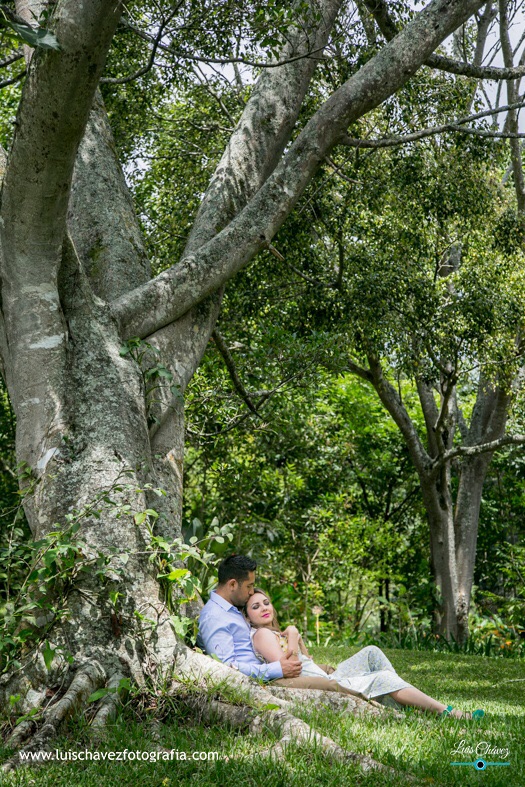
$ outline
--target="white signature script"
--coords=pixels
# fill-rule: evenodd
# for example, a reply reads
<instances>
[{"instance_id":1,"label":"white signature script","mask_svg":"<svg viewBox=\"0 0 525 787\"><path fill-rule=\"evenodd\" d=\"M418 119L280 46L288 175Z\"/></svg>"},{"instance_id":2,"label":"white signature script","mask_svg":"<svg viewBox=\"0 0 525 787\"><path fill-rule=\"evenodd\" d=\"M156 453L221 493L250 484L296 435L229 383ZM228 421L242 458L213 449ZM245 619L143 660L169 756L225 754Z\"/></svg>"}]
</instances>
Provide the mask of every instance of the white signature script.
<instances>
[{"instance_id":1,"label":"white signature script","mask_svg":"<svg viewBox=\"0 0 525 787\"><path fill-rule=\"evenodd\" d=\"M452 755L475 755L479 757L487 757L485 756L499 757L506 759L509 755L509 748L498 748L490 745L490 743L486 741L481 741L474 747L468 746L466 740L461 740L451 752Z\"/></svg>"}]
</instances>

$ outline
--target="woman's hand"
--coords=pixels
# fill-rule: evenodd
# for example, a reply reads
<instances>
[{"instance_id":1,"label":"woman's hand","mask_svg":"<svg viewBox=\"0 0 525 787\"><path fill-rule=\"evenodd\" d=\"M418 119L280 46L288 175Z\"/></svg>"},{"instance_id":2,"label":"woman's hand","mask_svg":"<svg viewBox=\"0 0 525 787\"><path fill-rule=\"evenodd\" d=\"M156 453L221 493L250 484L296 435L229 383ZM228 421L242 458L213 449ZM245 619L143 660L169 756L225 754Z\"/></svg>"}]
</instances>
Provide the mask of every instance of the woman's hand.
<instances>
[{"instance_id":1,"label":"woman's hand","mask_svg":"<svg viewBox=\"0 0 525 787\"><path fill-rule=\"evenodd\" d=\"M290 625L282 632L285 636L290 637L290 635L299 635L299 632L296 626L292 625Z\"/></svg>"}]
</instances>

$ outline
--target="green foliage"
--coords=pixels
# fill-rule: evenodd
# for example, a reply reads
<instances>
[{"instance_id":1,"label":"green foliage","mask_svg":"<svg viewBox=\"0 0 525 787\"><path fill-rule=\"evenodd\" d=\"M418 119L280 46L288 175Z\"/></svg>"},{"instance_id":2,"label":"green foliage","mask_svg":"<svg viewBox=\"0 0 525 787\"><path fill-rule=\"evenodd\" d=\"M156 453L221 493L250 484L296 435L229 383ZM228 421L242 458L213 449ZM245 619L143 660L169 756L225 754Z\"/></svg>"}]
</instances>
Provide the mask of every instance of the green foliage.
<instances>
[{"instance_id":1,"label":"green foliage","mask_svg":"<svg viewBox=\"0 0 525 787\"><path fill-rule=\"evenodd\" d=\"M203 194L222 153L228 137L244 105L247 92L223 91L219 78L212 78L205 84L197 84L186 87L183 94L161 104L154 118L148 123L149 133L144 141L137 165L132 169L131 176L138 202L154 270L158 273L181 256ZM145 170L143 164L144 155L151 159L151 165ZM174 193L173 183L178 183Z\"/></svg>"},{"instance_id":2,"label":"green foliage","mask_svg":"<svg viewBox=\"0 0 525 787\"><path fill-rule=\"evenodd\" d=\"M92 549L77 535L83 520L90 517L99 517L104 509L115 505L109 495L119 487L115 486L110 490L100 493L91 504L66 516L66 526L62 528L58 525L42 539L32 542L22 539L24 532L13 528L11 547L0 556L0 570L8 577L16 578L6 582L6 596L0 608L0 672L7 672L21 666L21 659L28 657L49 633L54 625L67 611L67 598L85 574L97 577L102 586L119 580L122 568L129 556L116 550L109 554ZM48 670L53 660L55 652L47 641L42 651Z\"/></svg>"},{"instance_id":3,"label":"green foliage","mask_svg":"<svg viewBox=\"0 0 525 787\"><path fill-rule=\"evenodd\" d=\"M81 528L84 521L109 515L116 518L129 518L147 534L146 549L149 561L157 572L167 605L172 613L172 624L178 636L185 636L192 622L181 614L181 607L202 592L200 580L184 564L204 566L208 573L218 558L209 550L215 540L220 545L233 538L228 526L213 525L211 532L200 542L193 537L187 545L181 538L170 543L154 532L158 513L152 508L134 512L131 504L122 502L118 495L125 493L128 498L149 491L161 496L166 493L147 484L143 489L125 483L120 476L110 488L99 493L88 505L67 515L65 527L58 525L38 541L29 542L22 530L12 525L8 547L0 552L0 577L5 577L5 597L0 604L0 674L15 669L43 643L41 650L47 669L51 667L57 649L52 647L47 639L54 625L67 615L67 600L86 576L94 577L107 599L113 614L119 618L122 612L120 599L125 597L123 582L125 567L133 553L128 550L114 548L103 551L94 549L81 538ZM149 626L150 621L136 612L137 617ZM67 659L69 655L60 651L60 655Z\"/></svg>"},{"instance_id":4,"label":"green foliage","mask_svg":"<svg viewBox=\"0 0 525 787\"><path fill-rule=\"evenodd\" d=\"M234 539L229 524L220 527L216 519L211 525L206 537L199 540L195 535L185 541L180 537L169 543L163 538L154 534L151 524L146 525L149 536L148 550L150 553L149 560L154 566L163 591L163 596L172 614L171 619L175 632L182 637L188 636L194 640L197 633L197 622L185 616L182 611L183 606L209 591L209 584L216 581L216 575L212 577L213 569L221 559L213 550L214 544L224 545ZM156 519L156 512L148 510L137 515L141 523L147 519Z\"/></svg>"},{"instance_id":5,"label":"green foliage","mask_svg":"<svg viewBox=\"0 0 525 787\"><path fill-rule=\"evenodd\" d=\"M29 46L44 49L60 50L59 44L55 36L51 31L41 24L36 27L22 21L13 14L7 6L2 5L0 8L0 27L8 28L12 34L12 42L15 47L20 43L28 44ZM45 22L47 18L47 13L41 21Z\"/></svg>"},{"instance_id":6,"label":"green foliage","mask_svg":"<svg viewBox=\"0 0 525 787\"><path fill-rule=\"evenodd\" d=\"M60 50L60 46L56 38L52 32L45 28L41 27L34 28L30 26L6 20L6 23L14 32L19 41L27 44L32 47L37 47L43 49L47 49Z\"/></svg>"},{"instance_id":7,"label":"green foliage","mask_svg":"<svg viewBox=\"0 0 525 787\"><path fill-rule=\"evenodd\" d=\"M348 630L378 621L377 593L379 585L389 578L392 599L397 585L405 584L411 587L411 603L425 616L430 605L425 528L414 490L418 487L403 443L367 385L346 374L339 377L317 373L317 383L275 394L264 413L264 421L254 430L243 426L206 442L189 450L186 474L186 522L197 515L204 523L215 513L233 523L235 551L248 551L258 560L260 580L266 583L281 618L300 622L306 631L314 621L309 607L317 602L326 610L320 622L326 635L342 628ZM196 395L187 414L194 429L198 415L205 417ZM250 355L245 347L234 355ZM215 411L215 419L223 413L222 408Z\"/></svg>"}]
</instances>

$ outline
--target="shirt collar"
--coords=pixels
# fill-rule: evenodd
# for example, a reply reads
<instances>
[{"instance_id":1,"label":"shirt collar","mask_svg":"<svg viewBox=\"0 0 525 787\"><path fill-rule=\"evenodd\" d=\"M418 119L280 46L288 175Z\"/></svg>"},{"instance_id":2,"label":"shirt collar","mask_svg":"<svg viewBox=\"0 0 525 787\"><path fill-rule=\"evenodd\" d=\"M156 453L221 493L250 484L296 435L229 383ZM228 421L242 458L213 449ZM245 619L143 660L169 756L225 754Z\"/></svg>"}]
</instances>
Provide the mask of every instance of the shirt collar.
<instances>
[{"instance_id":1,"label":"shirt collar","mask_svg":"<svg viewBox=\"0 0 525 787\"><path fill-rule=\"evenodd\" d=\"M238 608L234 605L233 605L221 596L214 591L211 591L210 596L210 600L214 602L226 611L233 610L240 614L242 614Z\"/></svg>"}]
</instances>

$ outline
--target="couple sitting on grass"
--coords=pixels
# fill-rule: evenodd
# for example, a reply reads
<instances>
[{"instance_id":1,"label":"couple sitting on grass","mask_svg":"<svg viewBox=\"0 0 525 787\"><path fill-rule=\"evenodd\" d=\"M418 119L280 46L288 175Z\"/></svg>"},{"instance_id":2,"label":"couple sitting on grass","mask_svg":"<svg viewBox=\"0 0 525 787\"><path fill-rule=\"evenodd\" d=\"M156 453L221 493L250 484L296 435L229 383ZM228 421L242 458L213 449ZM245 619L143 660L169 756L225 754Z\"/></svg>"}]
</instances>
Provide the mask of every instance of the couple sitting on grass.
<instances>
[{"instance_id":1,"label":"couple sitting on grass","mask_svg":"<svg viewBox=\"0 0 525 787\"><path fill-rule=\"evenodd\" d=\"M311 659L296 627L291 625L281 632L271 602L265 592L255 588L256 561L243 555L234 555L223 560L218 569L218 585L201 611L197 644L208 654L215 655L223 662L249 676L292 688L303 688L334 691L388 703L388 696L399 704L458 718L479 718L485 714L481 710L465 713L436 701L399 677L388 659L380 649L374 646L366 647L334 668L317 664Z\"/></svg>"}]
</instances>

